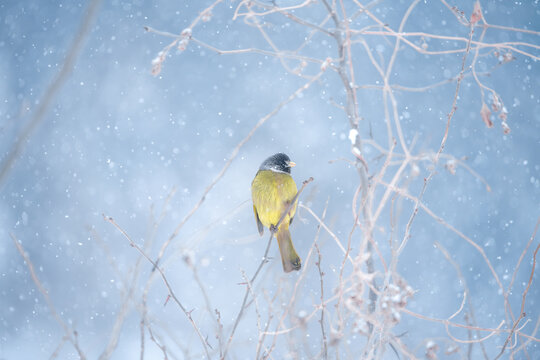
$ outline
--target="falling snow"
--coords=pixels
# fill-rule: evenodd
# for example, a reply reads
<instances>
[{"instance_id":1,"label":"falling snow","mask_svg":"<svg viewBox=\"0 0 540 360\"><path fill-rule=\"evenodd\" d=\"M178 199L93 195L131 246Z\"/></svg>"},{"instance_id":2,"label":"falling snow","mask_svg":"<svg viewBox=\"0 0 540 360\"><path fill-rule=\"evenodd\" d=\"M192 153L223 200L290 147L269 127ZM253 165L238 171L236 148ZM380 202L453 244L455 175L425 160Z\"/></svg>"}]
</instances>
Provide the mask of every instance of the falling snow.
<instances>
[{"instance_id":1,"label":"falling snow","mask_svg":"<svg viewBox=\"0 0 540 360\"><path fill-rule=\"evenodd\" d=\"M164 358L206 358L203 341L211 345L210 357L216 360L231 331L246 290L257 293L240 322L227 359L254 359L261 339L260 359L272 347L273 331L280 331L271 358L321 359L325 343L329 358L362 353L372 324L368 315L370 286L378 286L377 310L394 336L419 358L444 358L466 353L467 346L450 340L442 322L426 322L411 313L442 320L464 307L451 321L466 325L473 307L478 328L496 328L504 320L503 331L485 340L490 359L497 356L512 326L504 295L513 280L508 302L517 318L524 292L532 278L524 304L526 316L517 327L526 335L533 335L540 313L539 266L531 279L533 256L539 235L525 249L540 216L540 115L538 47L538 6L537 2L456 1L450 9L440 2L420 1L396 35L410 2L381 1L340 25L339 39L352 46L353 66L340 68L340 50L335 37L316 30L337 31L320 0L289 12L287 17L271 7L282 2L263 1L268 17L243 16L252 2L221 2L207 11L208 2L102 2L79 54L57 91L50 86L59 77L86 10L88 2L56 4L27 0L0 4L0 101L0 165L7 170L0 188L0 359L79 358L73 338L87 358L138 359L141 353L141 320L144 316L145 358ZM269 231L260 239L251 206L250 184L262 160L276 152L286 152L297 165L291 172L299 188L308 177L315 178L300 196L301 205L290 228L295 246L302 259L304 272L283 275L276 242L272 243L268 258L263 259ZM473 40L502 46L471 48L460 79L463 55L469 32L470 24L476 24ZM22 136L46 100L48 105L27 139ZM540 358L538 341L527 344L529 358ZM164 275L187 312L182 311L160 276ZM157 269L137 248L155 260L170 239ZM372 250L361 248L372 224ZM467 332L454 327L449 332L466 342ZM335 312L339 291L345 292L340 315ZM346 116L348 101L356 105L356 118ZM6 166L19 140L21 147L12 165ZM254 284L249 282L262 260L264 267ZM188 319L200 324L202 343ZM482 347L473 345L473 358L482 357ZM375 272L368 273L368 257L376 262ZM347 281L339 287L341 264ZM484 29L484 21L504 27ZM304 1L289 1L287 6L305 5ZM529 30L525 32L505 31L507 27ZM302 18L310 26L301 26L294 18ZM345 28L359 30L345 37ZM399 261L390 261L399 248ZM355 90L352 101L345 89Z\"/></svg>"}]
</instances>

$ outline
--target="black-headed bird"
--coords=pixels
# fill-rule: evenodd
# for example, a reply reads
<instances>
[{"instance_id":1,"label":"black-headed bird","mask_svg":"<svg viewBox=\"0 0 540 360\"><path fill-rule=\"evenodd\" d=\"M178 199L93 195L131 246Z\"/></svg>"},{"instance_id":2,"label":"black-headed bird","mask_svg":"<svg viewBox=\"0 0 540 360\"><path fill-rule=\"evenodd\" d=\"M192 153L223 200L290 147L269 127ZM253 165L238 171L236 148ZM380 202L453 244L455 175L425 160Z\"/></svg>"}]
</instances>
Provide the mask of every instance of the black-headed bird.
<instances>
[{"instance_id":1,"label":"black-headed bird","mask_svg":"<svg viewBox=\"0 0 540 360\"><path fill-rule=\"evenodd\" d=\"M297 186L290 174L292 169L295 165L286 154L278 153L264 160L252 182L252 196L254 213L259 233L262 237L264 231L264 227L274 230L282 215L286 212L297 193ZM297 208L297 200L296 200L277 229L276 234L282 260L283 268L286 273L301 269L301 260L294 248L289 230L289 225L291 224Z\"/></svg>"}]
</instances>

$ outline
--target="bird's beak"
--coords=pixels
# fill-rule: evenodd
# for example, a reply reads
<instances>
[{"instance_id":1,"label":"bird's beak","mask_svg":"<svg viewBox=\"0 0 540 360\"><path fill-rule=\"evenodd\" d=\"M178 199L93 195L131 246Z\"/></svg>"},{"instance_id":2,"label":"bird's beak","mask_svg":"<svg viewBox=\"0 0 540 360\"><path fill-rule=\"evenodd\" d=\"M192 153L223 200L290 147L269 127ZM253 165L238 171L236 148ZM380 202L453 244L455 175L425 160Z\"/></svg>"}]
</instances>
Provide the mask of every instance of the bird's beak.
<instances>
[{"instance_id":1,"label":"bird's beak","mask_svg":"<svg viewBox=\"0 0 540 360\"><path fill-rule=\"evenodd\" d=\"M288 163L289 167L293 167L296 166L296 163L292 161L289 161Z\"/></svg>"}]
</instances>

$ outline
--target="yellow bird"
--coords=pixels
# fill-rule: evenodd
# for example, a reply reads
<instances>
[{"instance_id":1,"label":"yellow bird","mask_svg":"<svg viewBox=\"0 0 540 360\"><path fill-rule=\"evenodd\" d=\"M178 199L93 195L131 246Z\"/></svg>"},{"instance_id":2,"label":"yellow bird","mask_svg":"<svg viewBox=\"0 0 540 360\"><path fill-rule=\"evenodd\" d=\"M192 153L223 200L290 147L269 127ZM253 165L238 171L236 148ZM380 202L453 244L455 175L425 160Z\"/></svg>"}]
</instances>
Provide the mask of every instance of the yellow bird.
<instances>
[{"instance_id":1,"label":"yellow bird","mask_svg":"<svg viewBox=\"0 0 540 360\"><path fill-rule=\"evenodd\" d=\"M262 237L265 226L272 231L275 227L297 193L297 186L290 174L291 170L296 164L285 154L281 153L277 153L264 161L261 165L251 185L254 214L259 232ZM294 248L289 230L289 225L291 224L297 208L297 199L279 226L276 235L280 251L284 271L287 273L301 268L301 260Z\"/></svg>"}]
</instances>

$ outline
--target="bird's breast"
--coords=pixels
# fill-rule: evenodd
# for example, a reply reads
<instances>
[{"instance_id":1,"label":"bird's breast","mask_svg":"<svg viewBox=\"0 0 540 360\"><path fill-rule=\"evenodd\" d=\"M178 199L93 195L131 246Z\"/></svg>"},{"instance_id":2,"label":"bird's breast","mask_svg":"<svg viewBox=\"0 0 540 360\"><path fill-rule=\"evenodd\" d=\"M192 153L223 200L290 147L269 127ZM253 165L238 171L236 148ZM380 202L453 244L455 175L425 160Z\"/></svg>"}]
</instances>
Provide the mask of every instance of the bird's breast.
<instances>
[{"instance_id":1,"label":"bird's breast","mask_svg":"<svg viewBox=\"0 0 540 360\"><path fill-rule=\"evenodd\" d=\"M276 172L269 170L261 170L256 175L252 183L252 195L253 203L257 211L260 220L264 226L269 227L278 223L281 216L297 193L297 189L296 184L290 175L286 173ZM283 222L286 223L293 217L296 210L296 203Z\"/></svg>"}]
</instances>

